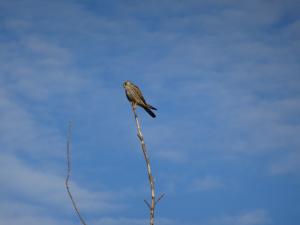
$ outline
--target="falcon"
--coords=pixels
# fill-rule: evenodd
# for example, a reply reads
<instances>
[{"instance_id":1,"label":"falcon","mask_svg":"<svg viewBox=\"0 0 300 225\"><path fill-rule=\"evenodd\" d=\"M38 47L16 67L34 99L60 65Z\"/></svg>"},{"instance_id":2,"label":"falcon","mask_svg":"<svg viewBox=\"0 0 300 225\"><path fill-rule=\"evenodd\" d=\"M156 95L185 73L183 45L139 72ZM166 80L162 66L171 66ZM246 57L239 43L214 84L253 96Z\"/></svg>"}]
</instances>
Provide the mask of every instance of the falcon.
<instances>
[{"instance_id":1,"label":"falcon","mask_svg":"<svg viewBox=\"0 0 300 225\"><path fill-rule=\"evenodd\" d=\"M151 117L155 118L156 116L153 112L152 110L157 110L157 109L146 102L143 96L141 91L138 86L134 85L133 83L129 81L125 81L123 84L123 86L125 90L126 95L128 99L132 104L134 108L138 105L139 106L143 108Z\"/></svg>"}]
</instances>

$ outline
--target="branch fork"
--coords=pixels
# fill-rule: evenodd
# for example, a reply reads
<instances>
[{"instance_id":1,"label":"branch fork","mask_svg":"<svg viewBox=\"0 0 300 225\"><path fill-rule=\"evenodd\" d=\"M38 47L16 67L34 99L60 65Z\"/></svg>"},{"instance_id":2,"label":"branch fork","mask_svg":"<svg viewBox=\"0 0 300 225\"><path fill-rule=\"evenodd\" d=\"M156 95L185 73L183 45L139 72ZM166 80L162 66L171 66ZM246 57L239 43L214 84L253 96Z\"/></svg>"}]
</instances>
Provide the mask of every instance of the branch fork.
<instances>
[{"instance_id":1,"label":"branch fork","mask_svg":"<svg viewBox=\"0 0 300 225\"><path fill-rule=\"evenodd\" d=\"M65 180L65 184L69 197L71 200L73 207L76 212L77 215L79 219L82 224L83 225L87 225L85 221L81 215L80 211L71 193L69 184L71 173L71 145L72 127L72 123L70 122L68 127L67 142L67 175Z\"/></svg>"},{"instance_id":2,"label":"branch fork","mask_svg":"<svg viewBox=\"0 0 300 225\"><path fill-rule=\"evenodd\" d=\"M151 194L151 203L150 203L146 200L144 200L145 204L146 204L150 211L150 225L154 225L154 213L156 204L162 199L165 194L161 194L156 200L155 195L155 190L154 179L152 175L149 157L148 156L146 147L140 124L138 118L136 111L136 104L132 103L131 106L132 106L132 110L134 115L137 129L137 136L141 143L141 146L144 157L146 164L149 182Z\"/></svg>"}]
</instances>

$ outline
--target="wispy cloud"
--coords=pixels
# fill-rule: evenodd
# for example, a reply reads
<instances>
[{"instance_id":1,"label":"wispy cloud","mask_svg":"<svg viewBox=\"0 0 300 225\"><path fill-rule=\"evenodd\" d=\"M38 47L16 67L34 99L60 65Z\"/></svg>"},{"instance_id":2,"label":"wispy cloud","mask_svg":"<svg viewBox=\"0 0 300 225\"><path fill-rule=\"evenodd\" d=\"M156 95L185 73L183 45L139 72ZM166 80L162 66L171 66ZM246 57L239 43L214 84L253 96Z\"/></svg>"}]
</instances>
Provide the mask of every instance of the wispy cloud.
<instances>
[{"instance_id":1,"label":"wispy cloud","mask_svg":"<svg viewBox=\"0 0 300 225\"><path fill-rule=\"evenodd\" d=\"M224 184L218 178L211 176L206 176L202 178L197 178L192 182L191 186L191 190L194 191L210 191L218 189L223 187Z\"/></svg>"},{"instance_id":2,"label":"wispy cloud","mask_svg":"<svg viewBox=\"0 0 300 225\"><path fill-rule=\"evenodd\" d=\"M45 171L35 170L35 168L31 168L13 156L9 155L2 155L1 160L1 172L0 174L2 183L1 190L2 193L8 192L12 195L17 195L26 201L34 202L43 208L54 207L57 209L61 209L67 212L71 210L70 206L70 202L66 194L66 191L64 185L64 177L59 176ZM83 186L72 182L71 187L75 197L80 203L82 210L92 212L103 212L122 208L121 204L115 202L114 194L109 192L94 192L81 187Z\"/></svg>"},{"instance_id":3,"label":"wispy cloud","mask_svg":"<svg viewBox=\"0 0 300 225\"><path fill-rule=\"evenodd\" d=\"M37 225L41 223L48 225L58 225L62 223L69 225L73 224L70 219L65 218L60 215L53 216L49 211L49 209L44 208L34 203L27 202L23 202L16 200L3 200L0 204L0 211L1 223L6 224L18 225L27 224Z\"/></svg>"},{"instance_id":4,"label":"wispy cloud","mask_svg":"<svg viewBox=\"0 0 300 225\"><path fill-rule=\"evenodd\" d=\"M124 205L113 197L118 193L108 191L106 185L113 188L124 182L124 190L134 190L127 198L136 196L136 188L141 186L135 166L128 149L134 146L135 131L130 112L121 86L122 80L131 79L141 86L147 100L158 108L158 116L154 121L141 114L143 129L150 152L158 167L163 167L162 176L166 188L171 192L182 188L182 193L173 198L180 198L193 187L195 197L206 191L220 191L227 185L222 181L223 173L231 173L237 181L257 168L262 168L261 173L267 172L274 175L269 179L280 179L280 175L299 173L299 115L300 111L299 80L299 4L294 1L258 1L243 3L236 1L176 1L164 0L159 3L152 1L140 3L120 2L113 4L101 2L48 1L27 0L23 1L1 1L0 76L0 110L1 178L6 182L1 188L1 197L11 192L11 196L5 197L7 202L20 197L20 201L13 202L11 208L18 204L23 211L29 210L28 216L19 214L17 218L13 218L12 214L2 215L7 224L20 224L22 220L32 224L62 224L48 215L58 210L71 210L63 185L66 123L71 119L75 120L77 136L73 142L79 150L75 154L82 156L79 167L89 172L78 175L84 177L86 185L74 182L74 194L85 212L101 210L109 212L122 209ZM263 209L223 216L216 224L267 224L271 216ZM142 224L146 220L122 215L112 218L106 217L97 221L104 224ZM90 173L98 173L98 168L108 184L93 180ZM176 216L193 214L192 209L178 213L172 212ZM125 166L131 174L126 178L120 176ZM104 187L98 192L90 190L92 185ZM38 216L36 206L45 209ZM243 175L236 175L233 171L242 171ZM173 220L165 220L166 224L174 224ZM247 181L244 185L245 192L249 189ZM253 174L254 179L258 179L258 174Z\"/></svg>"},{"instance_id":5,"label":"wispy cloud","mask_svg":"<svg viewBox=\"0 0 300 225\"><path fill-rule=\"evenodd\" d=\"M176 149L160 149L159 152L155 153L155 154L159 159L166 160L171 162L180 163L184 163L188 161L189 160L187 154L184 154L184 151Z\"/></svg>"},{"instance_id":6,"label":"wispy cloud","mask_svg":"<svg viewBox=\"0 0 300 225\"><path fill-rule=\"evenodd\" d=\"M0 119L1 123L0 128L1 137L0 140L2 144L3 152L11 152L20 153L25 152L32 157L36 158L54 156L58 157L58 152L62 149L64 144L61 135L58 130L54 129L50 127L46 127L38 123L37 122L33 115L24 108L19 104L12 100L12 96L3 89L0 93L0 103L1 113ZM45 145L45 143L54 143L50 145Z\"/></svg>"},{"instance_id":7,"label":"wispy cloud","mask_svg":"<svg viewBox=\"0 0 300 225\"><path fill-rule=\"evenodd\" d=\"M117 225L121 224L128 225L141 225L146 224L148 223L148 219L140 219L121 217L118 218L104 218L94 221L93 224L113 225ZM157 225L158 224L165 225L169 225L174 224L174 225L178 224L177 222L169 219L163 218L156 218Z\"/></svg>"},{"instance_id":8,"label":"wispy cloud","mask_svg":"<svg viewBox=\"0 0 300 225\"><path fill-rule=\"evenodd\" d=\"M269 224L271 223L271 219L268 214L264 209L257 209L255 210L243 212L237 215L229 216L224 216L220 218L215 219L208 223L209 224L214 225L212 224L229 225L264 225Z\"/></svg>"},{"instance_id":9,"label":"wispy cloud","mask_svg":"<svg viewBox=\"0 0 300 225\"><path fill-rule=\"evenodd\" d=\"M273 161L269 167L269 172L273 175L281 175L293 173L297 173L299 171L300 165L300 153L297 151L293 152L284 154L284 156L279 159L277 159L273 160Z\"/></svg>"}]
</instances>

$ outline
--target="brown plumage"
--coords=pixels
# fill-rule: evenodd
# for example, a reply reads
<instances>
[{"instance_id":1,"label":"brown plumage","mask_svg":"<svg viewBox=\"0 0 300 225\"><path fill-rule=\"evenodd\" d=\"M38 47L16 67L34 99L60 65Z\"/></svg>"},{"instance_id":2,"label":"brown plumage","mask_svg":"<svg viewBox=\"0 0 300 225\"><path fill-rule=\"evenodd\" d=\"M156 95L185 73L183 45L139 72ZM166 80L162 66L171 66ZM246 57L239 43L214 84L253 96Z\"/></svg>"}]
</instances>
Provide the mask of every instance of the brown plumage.
<instances>
[{"instance_id":1,"label":"brown plumage","mask_svg":"<svg viewBox=\"0 0 300 225\"><path fill-rule=\"evenodd\" d=\"M125 81L123 84L123 86L125 90L126 95L128 99L133 105L135 108L137 104L139 106L141 106L152 118L156 117L152 110L157 110L156 108L148 104L145 100L139 88L131 82L129 81Z\"/></svg>"}]
</instances>

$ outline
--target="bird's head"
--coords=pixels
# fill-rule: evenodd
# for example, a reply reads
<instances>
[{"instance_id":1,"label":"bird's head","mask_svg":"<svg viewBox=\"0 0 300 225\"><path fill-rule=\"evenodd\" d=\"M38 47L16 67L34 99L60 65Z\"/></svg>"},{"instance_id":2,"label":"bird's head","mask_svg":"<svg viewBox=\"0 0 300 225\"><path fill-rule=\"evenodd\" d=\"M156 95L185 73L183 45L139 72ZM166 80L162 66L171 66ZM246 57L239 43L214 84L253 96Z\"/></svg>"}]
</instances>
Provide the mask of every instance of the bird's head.
<instances>
[{"instance_id":1,"label":"bird's head","mask_svg":"<svg viewBox=\"0 0 300 225\"><path fill-rule=\"evenodd\" d=\"M123 84L123 86L124 88L130 84L130 81L125 81Z\"/></svg>"}]
</instances>

